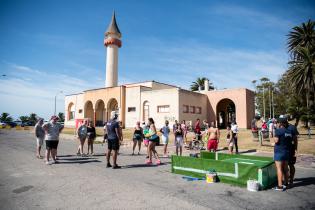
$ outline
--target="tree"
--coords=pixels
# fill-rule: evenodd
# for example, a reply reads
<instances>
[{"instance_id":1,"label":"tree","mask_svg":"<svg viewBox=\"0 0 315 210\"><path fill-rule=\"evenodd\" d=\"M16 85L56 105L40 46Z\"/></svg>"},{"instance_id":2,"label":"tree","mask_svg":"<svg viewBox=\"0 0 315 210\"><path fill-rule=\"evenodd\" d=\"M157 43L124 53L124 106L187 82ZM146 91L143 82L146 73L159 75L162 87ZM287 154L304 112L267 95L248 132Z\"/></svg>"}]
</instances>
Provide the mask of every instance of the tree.
<instances>
[{"instance_id":1,"label":"tree","mask_svg":"<svg viewBox=\"0 0 315 210\"><path fill-rule=\"evenodd\" d=\"M192 91L198 91L200 86L201 90L204 90L205 89L204 84L204 83L207 78L205 77L199 77L195 80L197 81L192 82L190 89ZM211 83L209 79L209 90L214 90L214 87L212 81Z\"/></svg>"},{"instance_id":2,"label":"tree","mask_svg":"<svg viewBox=\"0 0 315 210\"><path fill-rule=\"evenodd\" d=\"M61 122L64 122L65 120L64 113L60 112L58 114L59 120L57 121Z\"/></svg>"},{"instance_id":3,"label":"tree","mask_svg":"<svg viewBox=\"0 0 315 210\"><path fill-rule=\"evenodd\" d=\"M288 79L290 85L294 92L302 98L298 100L307 108L305 109L307 113L303 118L309 120L315 112L315 22L310 20L306 23L302 23L302 25L294 27L288 36L288 51L291 55L291 59L288 63L289 67L288 71L286 72Z\"/></svg>"},{"instance_id":4,"label":"tree","mask_svg":"<svg viewBox=\"0 0 315 210\"><path fill-rule=\"evenodd\" d=\"M29 117L27 116L20 116L19 118L23 124L24 123L25 123L29 121Z\"/></svg>"},{"instance_id":5,"label":"tree","mask_svg":"<svg viewBox=\"0 0 315 210\"><path fill-rule=\"evenodd\" d=\"M297 49L301 47L312 48L314 48L315 44L315 30L314 32L315 23L314 21L308 20L308 22L306 23L302 23L302 25L293 27L291 32L289 32L288 36L288 40L287 44L289 53L291 53L293 60L297 59L299 55L297 53Z\"/></svg>"},{"instance_id":6,"label":"tree","mask_svg":"<svg viewBox=\"0 0 315 210\"><path fill-rule=\"evenodd\" d=\"M35 113L31 113L29 117L29 123L30 121L31 125L35 125L37 121L37 117L38 118L36 114Z\"/></svg>"},{"instance_id":7,"label":"tree","mask_svg":"<svg viewBox=\"0 0 315 210\"><path fill-rule=\"evenodd\" d=\"M12 122L13 120L13 119L10 115L9 113L3 112L0 117L0 121L3 122Z\"/></svg>"}]
</instances>

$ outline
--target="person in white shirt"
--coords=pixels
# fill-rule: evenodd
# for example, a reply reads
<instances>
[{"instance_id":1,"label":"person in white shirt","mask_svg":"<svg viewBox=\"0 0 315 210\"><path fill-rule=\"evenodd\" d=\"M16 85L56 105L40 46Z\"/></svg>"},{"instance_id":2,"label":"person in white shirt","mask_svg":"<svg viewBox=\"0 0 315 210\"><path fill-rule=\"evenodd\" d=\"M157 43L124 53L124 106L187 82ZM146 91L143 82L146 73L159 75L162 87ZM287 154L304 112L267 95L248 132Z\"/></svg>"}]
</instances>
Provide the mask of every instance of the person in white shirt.
<instances>
[{"instance_id":1,"label":"person in white shirt","mask_svg":"<svg viewBox=\"0 0 315 210\"><path fill-rule=\"evenodd\" d=\"M235 148L235 151L237 155L238 153L238 131L239 131L237 123L235 121L231 124L232 136Z\"/></svg>"}]
</instances>

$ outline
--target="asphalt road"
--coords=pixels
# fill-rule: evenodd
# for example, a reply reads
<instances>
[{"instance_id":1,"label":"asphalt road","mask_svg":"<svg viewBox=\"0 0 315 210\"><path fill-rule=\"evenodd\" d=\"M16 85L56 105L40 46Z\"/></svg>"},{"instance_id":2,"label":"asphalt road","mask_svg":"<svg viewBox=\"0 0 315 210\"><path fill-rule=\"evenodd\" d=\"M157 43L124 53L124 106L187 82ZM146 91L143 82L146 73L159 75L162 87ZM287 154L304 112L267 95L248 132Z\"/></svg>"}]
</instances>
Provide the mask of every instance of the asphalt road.
<instances>
[{"instance_id":1,"label":"asphalt road","mask_svg":"<svg viewBox=\"0 0 315 210\"><path fill-rule=\"evenodd\" d=\"M117 170L109 168L105 168L106 162L103 155L105 146L95 145L96 157L78 157L74 155L77 146L75 141L61 139L59 147L60 164L46 166L43 160L35 159L35 141L33 135L28 131L16 131L0 130L0 209L98 209L315 209L315 169L297 167L296 181L293 188L283 192L278 192L271 190L256 192L250 192L243 188L236 187L221 183L208 184L204 181L186 181L179 175L170 173L170 158L162 159L163 165L148 167L144 165L145 155L131 156L129 147L120 149L119 163L124 168Z\"/></svg>"}]
</instances>

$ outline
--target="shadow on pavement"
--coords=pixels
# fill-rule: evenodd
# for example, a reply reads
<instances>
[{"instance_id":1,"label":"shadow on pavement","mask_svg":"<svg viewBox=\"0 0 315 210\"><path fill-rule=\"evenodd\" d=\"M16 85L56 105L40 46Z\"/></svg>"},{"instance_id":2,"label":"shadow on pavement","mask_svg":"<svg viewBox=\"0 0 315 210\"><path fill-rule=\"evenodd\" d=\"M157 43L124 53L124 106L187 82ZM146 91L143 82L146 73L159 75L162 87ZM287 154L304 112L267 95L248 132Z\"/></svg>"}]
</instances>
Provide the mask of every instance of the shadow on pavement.
<instances>
[{"instance_id":1,"label":"shadow on pavement","mask_svg":"<svg viewBox=\"0 0 315 210\"><path fill-rule=\"evenodd\" d=\"M122 165L122 169L135 168L139 168L146 167L144 168L152 167L156 167L170 164L170 162L167 162L163 163L159 164L161 165L151 164L153 165L148 165L144 163L145 164L134 164L123 166Z\"/></svg>"},{"instance_id":2,"label":"shadow on pavement","mask_svg":"<svg viewBox=\"0 0 315 210\"><path fill-rule=\"evenodd\" d=\"M315 177L308 177L306 178L295 178L294 181L293 188L302 186L315 185Z\"/></svg>"},{"instance_id":3,"label":"shadow on pavement","mask_svg":"<svg viewBox=\"0 0 315 210\"><path fill-rule=\"evenodd\" d=\"M250 150L239 152L239 154L249 153L256 152L258 151L255 149L250 149Z\"/></svg>"},{"instance_id":4,"label":"shadow on pavement","mask_svg":"<svg viewBox=\"0 0 315 210\"><path fill-rule=\"evenodd\" d=\"M58 165L59 164L82 164L96 162L103 162L98 160L92 160L86 159L84 160L77 160L71 161L73 160L67 161L59 161Z\"/></svg>"}]
</instances>

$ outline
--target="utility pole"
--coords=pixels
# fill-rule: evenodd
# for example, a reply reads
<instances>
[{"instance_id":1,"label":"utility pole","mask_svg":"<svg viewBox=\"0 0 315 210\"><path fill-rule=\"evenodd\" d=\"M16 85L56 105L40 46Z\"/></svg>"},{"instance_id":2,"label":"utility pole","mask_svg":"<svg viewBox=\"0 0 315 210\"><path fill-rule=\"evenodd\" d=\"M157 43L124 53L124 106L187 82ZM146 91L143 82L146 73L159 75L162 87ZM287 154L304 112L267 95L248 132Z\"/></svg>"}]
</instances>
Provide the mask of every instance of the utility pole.
<instances>
[{"instance_id":1,"label":"utility pole","mask_svg":"<svg viewBox=\"0 0 315 210\"><path fill-rule=\"evenodd\" d=\"M274 98L273 95L274 97L273 91L272 89L272 115L274 119Z\"/></svg>"},{"instance_id":2,"label":"utility pole","mask_svg":"<svg viewBox=\"0 0 315 210\"><path fill-rule=\"evenodd\" d=\"M270 108L269 113L270 114L269 117L270 119L272 115L272 109L271 105L272 107L271 102L271 83L269 86L269 110Z\"/></svg>"},{"instance_id":3,"label":"utility pole","mask_svg":"<svg viewBox=\"0 0 315 210\"><path fill-rule=\"evenodd\" d=\"M265 99L264 86L263 87L263 108L264 114L263 117L265 121L266 110L265 109Z\"/></svg>"}]
</instances>

